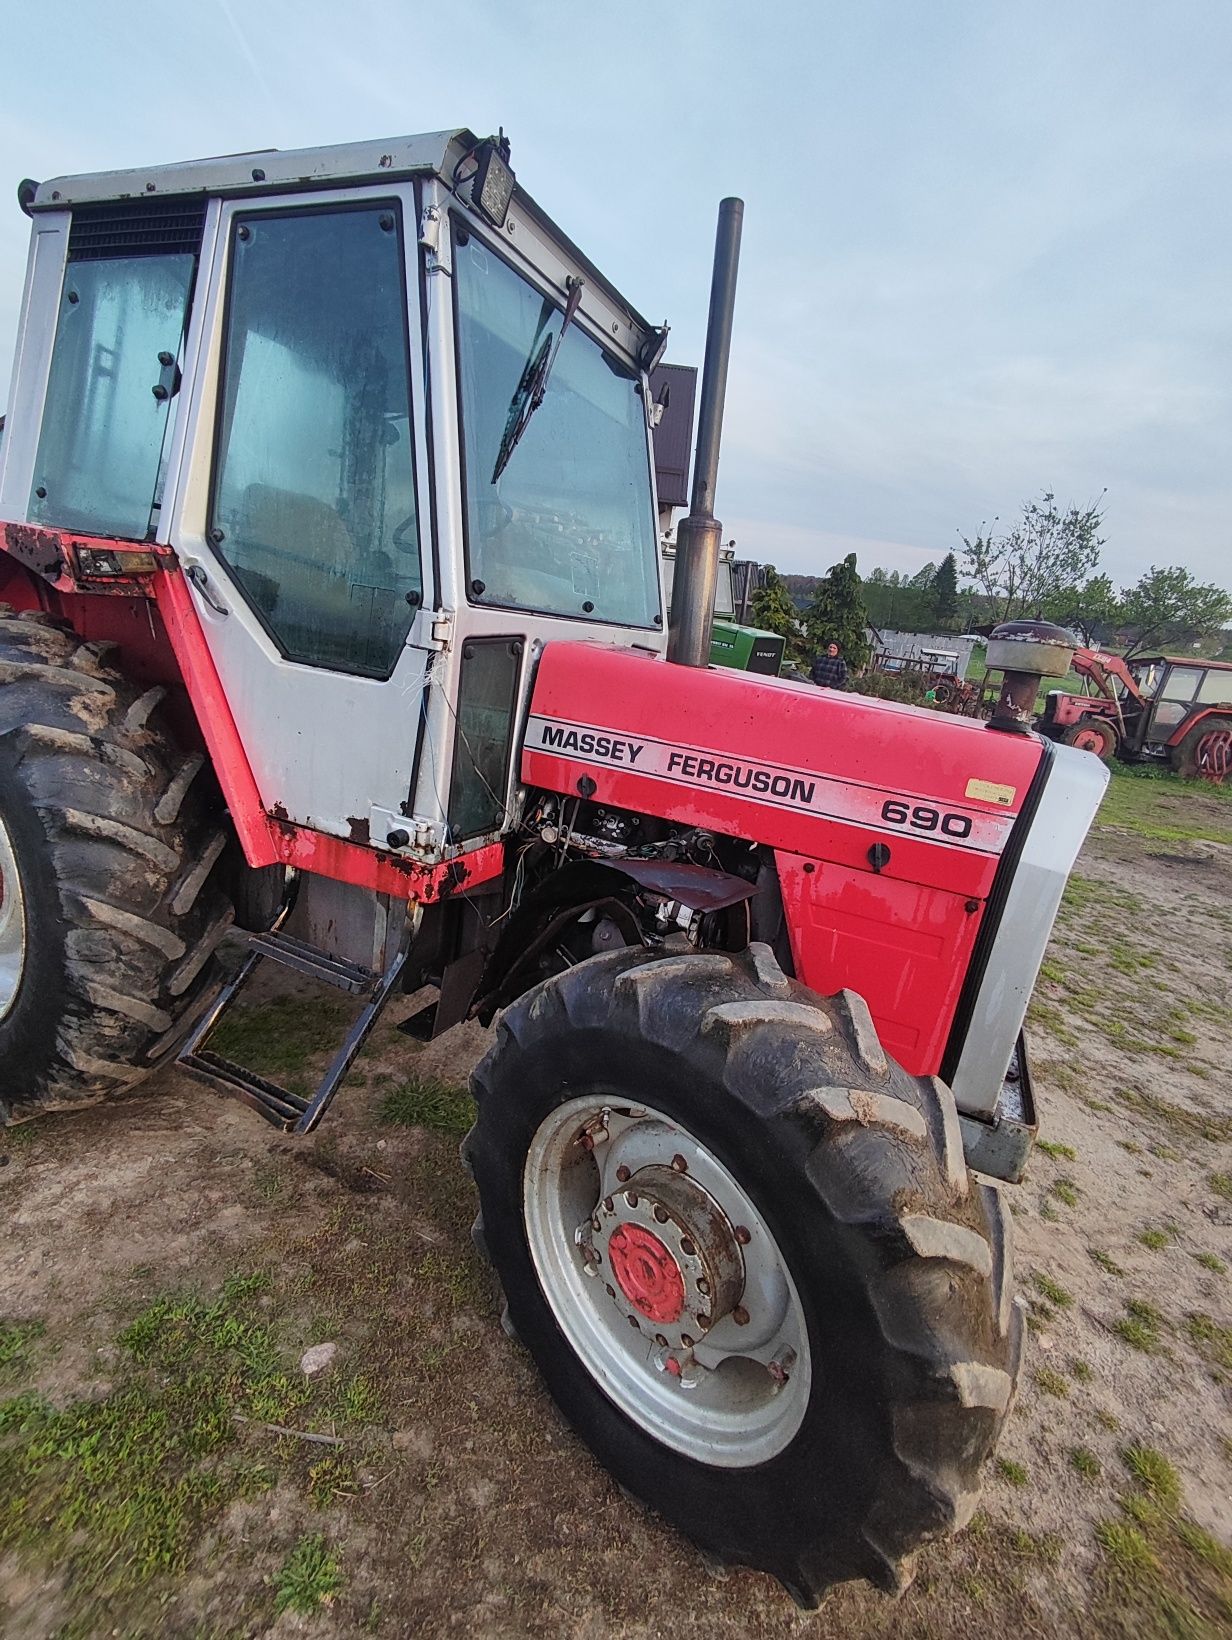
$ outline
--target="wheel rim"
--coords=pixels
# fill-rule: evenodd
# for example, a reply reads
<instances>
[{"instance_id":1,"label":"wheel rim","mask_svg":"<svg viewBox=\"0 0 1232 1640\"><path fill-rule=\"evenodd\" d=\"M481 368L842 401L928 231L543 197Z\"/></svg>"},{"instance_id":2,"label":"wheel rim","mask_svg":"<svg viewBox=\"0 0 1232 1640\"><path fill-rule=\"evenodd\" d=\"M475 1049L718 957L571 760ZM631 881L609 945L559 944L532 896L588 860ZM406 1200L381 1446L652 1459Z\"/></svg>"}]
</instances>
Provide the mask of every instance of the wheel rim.
<instances>
[{"instance_id":1,"label":"wheel rim","mask_svg":"<svg viewBox=\"0 0 1232 1640\"><path fill-rule=\"evenodd\" d=\"M528 1244L542 1291L567 1342L604 1393L647 1434L685 1456L710 1465L742 1468L767 1461L791 1443L803 1420L812 1384L808 1336L799 1294L778 1244L750 1197L724 1165L680 1124L649 1106L622 1106L592 1094L559 1106L541 1123L530 1145L523 1174L523 1212Z\"/></svg>"},{"instance_id":2,"label":"wheel rim","mask_svg":"<svg viewBox=\"0 0 1232 1640\"><path fill-rule=\"evenodd\" d=\"M23 893L14 850L4 822L0 817L0 1020L6 1016L14 1004L19 989L24 968L26 933Z\"/></svg>"},{"instance_id":3,"label":"wheel rim","mask_svg":"<svg viewBox=\"0 0 1232 1640\"><path fill-rule=\"evenodd\" d=\"M1085 728L1079 730L1074 734L1071 743L1074 747L1091 752L1098 756L1102 756L1106 746L1106 739L1102 732L1096 729Z\"/></svg>"},{"instance_id":4,"label":"wheel rim","mask_svg":"<svg viewBox=\"0 0 1232 1640\"><path fill-rule=\"evenodd\" d=\"M1215 783L1222 783L1232 769L1232 730L1213 730L1201 738L1196 749L1195 765L1199 775Z\"/></svg>"}]
</instances>

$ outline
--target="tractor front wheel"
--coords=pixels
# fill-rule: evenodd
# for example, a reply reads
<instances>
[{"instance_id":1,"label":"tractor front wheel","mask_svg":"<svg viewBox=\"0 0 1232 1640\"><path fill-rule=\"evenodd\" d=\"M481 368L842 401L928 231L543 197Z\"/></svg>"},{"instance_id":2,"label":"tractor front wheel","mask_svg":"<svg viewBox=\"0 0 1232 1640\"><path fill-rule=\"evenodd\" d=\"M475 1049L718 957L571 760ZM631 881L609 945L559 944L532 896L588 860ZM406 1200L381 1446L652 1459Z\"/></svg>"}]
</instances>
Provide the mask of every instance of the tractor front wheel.
<instances>
[{"instance_id":1,"label":"tractor front wheel","mask_svg":"<svg viewBox=\"0 0 1232 1640\"><path fill-rule=\"evenodd\" d=\"M1118 747L1118 735L1114 726L1109 722L1096 718L1085 717L1064 732L1064 743L1092 753L1105 762L1111 762Z\"/></svg>"},{"instance_id":2,"label":"tractor front wheel","mask_svg":"<svg viewBox=\"0 0 1232 1640\"><path fill-rule=\"evenodd\" d=\"M896 1591L909 1580L913 1550L966 1521L1014 1391L1022 1343L1021 1313L1012 1299L1008 1220L996 1190L968 1181L952 1097L938 1081L910 1076L883 1055L864 1002L849 992L824 1000L783 976L765 945L747 951L650 958L644 950L614 952L579 964L519 999L500 1018L497 1041L472 1080L479 1115L463 1150L479 1189L484 1246L503 1284L511 1326L531 1352L561 1409L619 1481L719 1559L772 1572L807 1607L833 1583L859 1576Z\"/></svg>"}]
</instances>

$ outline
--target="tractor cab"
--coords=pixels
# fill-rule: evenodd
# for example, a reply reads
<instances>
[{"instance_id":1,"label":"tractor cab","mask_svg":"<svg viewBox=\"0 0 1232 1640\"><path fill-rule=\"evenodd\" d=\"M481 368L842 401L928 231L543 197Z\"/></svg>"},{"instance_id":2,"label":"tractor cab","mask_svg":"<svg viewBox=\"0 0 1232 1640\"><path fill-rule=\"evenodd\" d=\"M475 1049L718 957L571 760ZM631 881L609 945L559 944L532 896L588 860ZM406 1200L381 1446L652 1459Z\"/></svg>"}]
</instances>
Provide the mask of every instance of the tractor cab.
<instances>
[{"instance_id":1,"label":"tractor cab","mask_svg":"<svg viewBox=\"0 0 1232 1640\"><path fill-rule=\"evenodd\" d=\"M506 142L457 132L292 153L268 152L25 186L21 202L35 221L25 313L0 470L0 518L56 571L43 579L60 602L93 589L103 568L113 592L126 586L125 566L174 552L219 687L235 720L265 814L339 839L380 841L406 859L432 865L472 839L500 835L516 795L512 737L535 653L554 637L582 637L661 653L666 645L645 372L665 343L516 184ZM152 647L146 630L116 614L96 624L126 662Z\"/></svg>"}]
</instances>

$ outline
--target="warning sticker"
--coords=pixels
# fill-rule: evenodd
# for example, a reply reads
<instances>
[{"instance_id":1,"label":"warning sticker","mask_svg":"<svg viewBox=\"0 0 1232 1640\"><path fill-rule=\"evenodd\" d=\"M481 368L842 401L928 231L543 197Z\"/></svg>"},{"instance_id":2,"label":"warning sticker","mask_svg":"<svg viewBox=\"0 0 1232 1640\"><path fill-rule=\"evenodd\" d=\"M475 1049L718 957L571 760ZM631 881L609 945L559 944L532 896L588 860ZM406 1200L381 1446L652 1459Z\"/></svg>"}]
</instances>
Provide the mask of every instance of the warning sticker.
<instances>
[{"instance_id":1,"label":"warning sticker","mask_svg":"<svg viewBox=\"0 0 1232 1640\"><path fill-rule=\"evenodd\" d=\"M977 778L972 778L966 783L965 793L966 797L1007 805L1012 804L1016 795L1017 788L1011 785L992 782Z\"/></svg>"}]
</instances>

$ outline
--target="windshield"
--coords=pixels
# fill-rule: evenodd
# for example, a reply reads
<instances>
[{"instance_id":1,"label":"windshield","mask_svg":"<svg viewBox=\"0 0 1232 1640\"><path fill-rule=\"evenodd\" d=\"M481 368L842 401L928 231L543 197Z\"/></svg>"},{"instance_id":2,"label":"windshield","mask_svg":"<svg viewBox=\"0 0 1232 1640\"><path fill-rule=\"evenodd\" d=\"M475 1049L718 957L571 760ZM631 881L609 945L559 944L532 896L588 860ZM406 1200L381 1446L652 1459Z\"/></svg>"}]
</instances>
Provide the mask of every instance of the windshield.
<instances>
[{"instance_id":1,"label":"windshield","mask_svg":"<svg viewBox=\"0 0 1232 1640\"><path fill-rule=\"evenodd\" d=\"M560 336L563 314L493 252L459 231L455 246L459 376L465 467L469 597L474 601L637 627L661 626L648 438L637 374L614 361L574 323L562 337L541 404L508 454L507 428L517 419L538 359Z\"/></svg>"}]
</instances>

